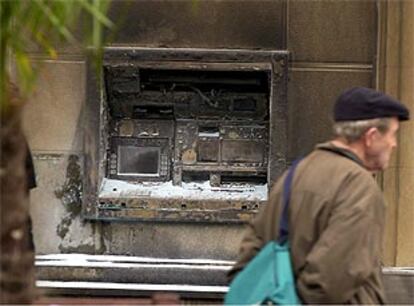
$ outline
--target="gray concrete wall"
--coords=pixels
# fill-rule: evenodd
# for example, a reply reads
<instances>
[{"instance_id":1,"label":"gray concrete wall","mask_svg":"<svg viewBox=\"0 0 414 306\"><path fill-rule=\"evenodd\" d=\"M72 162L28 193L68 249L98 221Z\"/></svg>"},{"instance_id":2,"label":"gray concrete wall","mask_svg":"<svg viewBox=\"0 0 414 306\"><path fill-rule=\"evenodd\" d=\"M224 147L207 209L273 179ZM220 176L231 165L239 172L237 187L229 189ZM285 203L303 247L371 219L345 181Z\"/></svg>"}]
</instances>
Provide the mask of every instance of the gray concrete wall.
<instances>
[{"instance_id":1,"label":"gray concrete wall","mask_svg":"<svg viewBox=\"0 0 414 306\"><path fill-rule=\"evenodd\" d=\"M111 40L115 44L124 44L157 47L221 48L276 49L283 49L285 45L285 1L275 0L246 0L242 1L234 0L193 1L179 0L145 0L135 1L129 0L125 1L113 1L110 15L119 25L116 36Z\"/></svg>"},{"instance_id":2,"label":"gray concrete wall","mask_svg":"<svg viewBox=\"0 0 414 306\"><path fill-rule=\"evenodd\" d=\"M83 132L82 127L82 110L85 98L85 65L83 60L72 60L50 61L36 60L40 67L38 85L25 108L24 119L24 129L33 154L38 187L31 191L30 210L33 221L34 236L37 253L48 253L74 251L93 251L98 247L94 240L100 237L95 235L96 226L89 223L83 223L80 218L81 199L83 146L82 141Z\"/></svg>"}]
</instances>

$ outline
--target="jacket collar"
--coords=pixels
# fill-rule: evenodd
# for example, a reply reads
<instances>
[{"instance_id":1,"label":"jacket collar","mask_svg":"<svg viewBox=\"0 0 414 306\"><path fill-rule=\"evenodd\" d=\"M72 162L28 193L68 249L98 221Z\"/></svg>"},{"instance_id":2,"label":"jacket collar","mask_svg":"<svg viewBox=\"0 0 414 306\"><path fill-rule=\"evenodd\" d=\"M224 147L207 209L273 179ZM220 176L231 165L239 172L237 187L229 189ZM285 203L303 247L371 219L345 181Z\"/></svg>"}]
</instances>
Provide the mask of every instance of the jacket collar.
<instances>
[{"instance_id":1,"label":"jacket collar","mask_svg":"<svg viewBox=\"0 0 414 306\"><path fill-rule=\"evenodd\" d=\"M365 168L365 167L362 161L356 154L349 150L335 146L330 142L324 142L326 143L318 144L315 149L329 151L345 157L355 162L361 166Z\"/></svg>"}]
</instances>

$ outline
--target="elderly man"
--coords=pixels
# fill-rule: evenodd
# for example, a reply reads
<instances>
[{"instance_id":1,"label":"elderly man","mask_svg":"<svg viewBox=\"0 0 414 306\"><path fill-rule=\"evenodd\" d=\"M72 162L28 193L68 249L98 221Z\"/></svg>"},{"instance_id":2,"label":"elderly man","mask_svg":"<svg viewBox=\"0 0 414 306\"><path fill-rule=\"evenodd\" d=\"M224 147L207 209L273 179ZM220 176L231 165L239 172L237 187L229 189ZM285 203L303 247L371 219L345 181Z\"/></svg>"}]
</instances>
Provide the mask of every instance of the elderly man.
<instances>
[{"instance_id":1,"label":"elderly man","mask_svg":"<svg viewBox=\"0 0 414 306\"><path fill-rule=\"evenodd\" d=\"M358 87L346 91L338 97L334 110L334 140L319 145L299 163L293 179L289 211L289 241L291 248L291 258L299 296L304 303L315 304L385 304L384 290L381 280L381 249L385 215L385 204L381 191L371 173L387 168L392 151L397 146L397 132L400 121L409 120L409 111L403 105L386 95L371 89ZM242 241L239 260L228 275L232 278L247 264L268 241L277 239L281 209L281 199L285 174L274 186L268 203L249 225Z\"/></svg>"}]
</instances>

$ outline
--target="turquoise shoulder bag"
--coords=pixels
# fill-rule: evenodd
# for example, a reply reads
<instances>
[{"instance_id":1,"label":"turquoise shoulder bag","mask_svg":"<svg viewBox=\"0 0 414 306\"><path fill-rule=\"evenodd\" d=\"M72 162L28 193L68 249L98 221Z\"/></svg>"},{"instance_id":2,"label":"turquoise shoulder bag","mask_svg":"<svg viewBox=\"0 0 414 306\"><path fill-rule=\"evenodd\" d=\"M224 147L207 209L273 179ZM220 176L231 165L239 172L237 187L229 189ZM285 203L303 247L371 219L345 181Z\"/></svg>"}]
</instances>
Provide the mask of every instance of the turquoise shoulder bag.
<instances>
[{"instance_id":1,"label":"turquoise shoulder bag","mask_svg":"<svg viewBox=\"0 0 414 306\"><path fill-rule=\"evenodd\" d=\"M278 240L268 242L260 251L234 279L231 283L225 298L225 305L260 305L270 303L277 305L293 305L301 303L297 295L290 257L290 250L288 240L288 209L290 197L291 186L295 169L300 160L296 160L291 166L284 182L283 191L283 208L280 223Z\"/></svg>"}]
</instances>

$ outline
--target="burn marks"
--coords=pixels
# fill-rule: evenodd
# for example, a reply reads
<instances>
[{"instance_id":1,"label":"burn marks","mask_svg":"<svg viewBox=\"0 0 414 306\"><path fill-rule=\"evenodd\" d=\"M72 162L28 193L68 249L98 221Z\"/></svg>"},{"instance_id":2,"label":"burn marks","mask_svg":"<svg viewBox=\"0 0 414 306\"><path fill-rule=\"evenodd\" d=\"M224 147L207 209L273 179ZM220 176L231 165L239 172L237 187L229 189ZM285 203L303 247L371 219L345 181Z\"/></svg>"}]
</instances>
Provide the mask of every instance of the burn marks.
<instances>
[{"instance_id":1,"label":"burn marks","mask_svg":"<svg viewBox=\"0 0 414 306\"><path fill-rule=\"evenodd\" d=\"M55 190L55 196L62 201L63 206L64 206L69 214L73 217L77 216L80 214L82 206L81 207L82 199L82 182L80 161L78 156L73 154L68 157L68 162L66 172L66 177L65 182L61 188Z\"/></svg>"},{"instance_id":2,"label":"burn marks","mask_svg":"<svg viewBox=\"0 0 414 306\"><path fill-rule=\"evenodd\" d=\"M128 190L118 189L114 192L106 190L103 183L98 188L96 217L108 218L170 220L174 219L190 221L210 220L217 221L242 220L246 214L254 213L266 197L256 197L256 190L266 189L271 184L269 170L282 168L281 157L285 156L285 152L272 152L273 139L284 139L286 119L287 114L274 111L285 104L287 79L285 65L273 72L274 63L286 62L287 52L196 50L133 49L113 48L106 51L104 63L103 109L108 110L108 116L101 117L100 127L103 147L99 148L102 182L112 181L126 183ZM188 187L194 185L195 189L191 191L191 200L180 195L188 194ZM195 205L200 211L196 214L191 208ZM168 183L174 191L169 194ZM213 210L207 208L214 201ZM277 148L284 148L283 144L278 144ZM215 218L207 218L214 213ZM218 209L217 203L222 203Z\"/></svg>"},{"instance_id":3,"label":"burn marks","mask_svg":"<svg viewBox=\"0 0 414 306\"><path fill-rule=\"evenodd\" d=\"M66 178L63 186L55 191L55 196L60 199L66 211L65 215L61 220L56 229L57 235L62 239L62 243L65 238L69 232L73 221L76 218L80 218L82 198L82 182L80 161L78 156L73 154L68 156L68 162L66 170Z\"/></svg>"}]
</instances>

